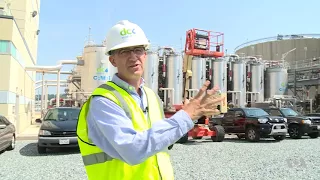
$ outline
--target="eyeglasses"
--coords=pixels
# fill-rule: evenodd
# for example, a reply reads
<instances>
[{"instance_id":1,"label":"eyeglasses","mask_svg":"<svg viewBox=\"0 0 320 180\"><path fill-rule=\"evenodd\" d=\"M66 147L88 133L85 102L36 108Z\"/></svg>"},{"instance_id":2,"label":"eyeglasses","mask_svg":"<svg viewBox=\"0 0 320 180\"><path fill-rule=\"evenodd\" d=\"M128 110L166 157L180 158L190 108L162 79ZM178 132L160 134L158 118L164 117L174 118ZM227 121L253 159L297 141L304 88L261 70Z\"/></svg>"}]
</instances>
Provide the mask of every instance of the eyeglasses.
<instances>
[{"instance_id":1,"label":"eyeglasses","mask_svg":"<svg viewBox=\"0 0 320 180\"><path fill-rule=\"evenodd\" d=\"M145 51L144 47L137 47L133 48L130 48L122 49L118 51L118 54L123 57L125 56L129 56L131 53L131 51L134 52L135 55L142 55L146 52Z\"/></svg>"}]
</instances>

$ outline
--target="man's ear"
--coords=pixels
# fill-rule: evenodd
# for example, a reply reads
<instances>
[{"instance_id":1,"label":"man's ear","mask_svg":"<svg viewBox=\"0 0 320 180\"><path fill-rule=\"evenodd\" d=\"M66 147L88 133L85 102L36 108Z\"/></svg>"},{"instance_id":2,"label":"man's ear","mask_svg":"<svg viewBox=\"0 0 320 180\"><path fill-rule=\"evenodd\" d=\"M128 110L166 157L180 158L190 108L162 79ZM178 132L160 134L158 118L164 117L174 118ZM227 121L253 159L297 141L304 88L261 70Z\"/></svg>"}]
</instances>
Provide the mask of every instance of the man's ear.
<instances>
[{"instance_id":1,"label":"man's ear","mask_svg":"<svg viewBox=\"0 0 320 180\"><path fill-rule=\"evenodd\" d=\"M117 67L115 59L113 55L111 55L110 57L109 55L109 60L111 64L115 67Z\"/></svg>"}]
</instances>

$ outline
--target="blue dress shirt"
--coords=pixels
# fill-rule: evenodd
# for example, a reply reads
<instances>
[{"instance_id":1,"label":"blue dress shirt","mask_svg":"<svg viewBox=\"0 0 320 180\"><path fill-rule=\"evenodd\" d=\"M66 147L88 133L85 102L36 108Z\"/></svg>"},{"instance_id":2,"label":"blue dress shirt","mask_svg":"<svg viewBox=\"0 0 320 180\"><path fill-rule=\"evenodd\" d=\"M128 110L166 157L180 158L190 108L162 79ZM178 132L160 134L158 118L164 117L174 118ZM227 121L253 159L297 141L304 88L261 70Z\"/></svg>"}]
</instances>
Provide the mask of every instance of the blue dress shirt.
<instances>
[{"instance_id":1,"label":"blue dress shirt","mask_svg":"<svg viewBox=\"0 0 320 180\"><path fill-rule=\"evenodd\" d=\"M114 158L119 159L131 165L139 164L151 156L161 151L166 150L169 146L177 141L185 134L194 127L194 123L185 111L181 110L176 113L171 117L164 120L153 123L152 127L146 131L140 132L135 131L132 122L132 120L127 117L124 110L116 104L108 99L103 97L93 97L91 101L87 118L88 126L88 134L93 143L99 147L110 156ZM140 86L142 93L140 98L134 87L123 81L115 74L113 77L112 81L122 88L128 91L142 109L145 110L148 106L145 93L142 89L143 83ZM149 118L145 112L146 118Z\"/></svg>"}]
</instances>

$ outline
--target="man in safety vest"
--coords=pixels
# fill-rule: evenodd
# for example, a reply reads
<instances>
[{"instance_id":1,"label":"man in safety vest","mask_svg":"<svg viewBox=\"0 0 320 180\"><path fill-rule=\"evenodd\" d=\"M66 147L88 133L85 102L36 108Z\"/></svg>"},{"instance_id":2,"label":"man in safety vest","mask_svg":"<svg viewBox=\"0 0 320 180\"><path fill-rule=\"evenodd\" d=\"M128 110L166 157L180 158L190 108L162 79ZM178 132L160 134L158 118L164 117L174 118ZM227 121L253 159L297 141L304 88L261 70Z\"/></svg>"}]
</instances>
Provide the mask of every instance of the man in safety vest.
<instances>
[{"instance_id":1,"label":"man in safety vest","mask_svg":"<svg viewBox=\"0 0 320 180\"><path fill-rule=\"evenodd\" d=\"M95 89L91 96L82 107L79 117L77 128L78 142L88 178L92 180L168 180L174 179L173 171L168 152L168 147L173 144L186 134L186 133L195 126L193 121L205 115L211 115L220 112L216 109L216 105L223 99L218 99L213 96L216 90L206 90L210 82L206 82L196 97L189 102L185 103L183 108L170 118L164 118L163 108L159 96L150 89L144 86L142 77L146 55L146 50L149 46L149 42L141 28L137 25L126 20L119 22L111 28L106 37L106 45L110 63L118 69L118 73L114 75L112 81L109 81Z\"/></svg>"}]
</instances>

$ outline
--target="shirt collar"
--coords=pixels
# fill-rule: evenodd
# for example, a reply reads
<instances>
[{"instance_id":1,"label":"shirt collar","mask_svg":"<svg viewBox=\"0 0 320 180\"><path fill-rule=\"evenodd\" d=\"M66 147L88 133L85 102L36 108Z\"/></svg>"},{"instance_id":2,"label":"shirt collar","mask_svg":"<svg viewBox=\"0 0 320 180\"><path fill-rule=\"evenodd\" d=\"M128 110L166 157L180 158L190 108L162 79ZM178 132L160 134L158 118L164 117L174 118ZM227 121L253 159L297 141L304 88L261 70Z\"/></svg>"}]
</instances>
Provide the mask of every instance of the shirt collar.
<instances>
[{"instance_id":1,"label":"shirt collar","mask_svg":"<svg viewBox=\"0 0 320 180\"><path fill-rule=\"evenodd\" d=\"M120 87L129 92L135 92L136 94L136 91L134 87L130 85L126 82L119 78L117 73L113 75L112 81ZM141 76L141 83L139 87L140 88L142 88L144 86L145 82L145 81Z\"/></svg>"}]
</instances>

